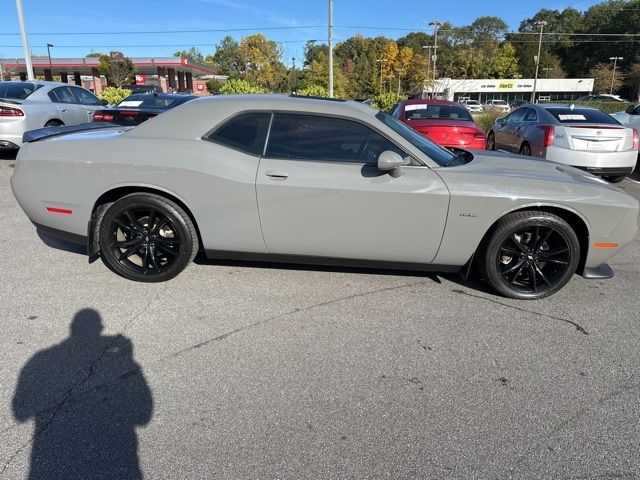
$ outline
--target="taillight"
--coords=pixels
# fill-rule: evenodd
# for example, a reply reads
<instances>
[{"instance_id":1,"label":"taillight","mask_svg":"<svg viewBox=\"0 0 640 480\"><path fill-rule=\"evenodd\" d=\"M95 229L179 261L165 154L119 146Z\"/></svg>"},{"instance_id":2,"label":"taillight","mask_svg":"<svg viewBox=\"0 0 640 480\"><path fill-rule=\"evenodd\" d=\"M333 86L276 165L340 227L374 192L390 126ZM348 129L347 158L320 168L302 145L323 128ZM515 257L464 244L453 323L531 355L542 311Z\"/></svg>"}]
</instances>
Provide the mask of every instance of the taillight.
<instances>
[{"instance_id":1,"label":"taillight","mask_svg":"<svg viewBox=\"0 0 640 480\"><path fill-rule=\"evenodd\" d=\"M108 122L113 121L114 117L112 114L106 112L96 111L95 113L94 111L93 121L103 121Z\"/></svg>"},{"instance_id":2,"label":"taillight","mask_svg":"<svg viewBox=\"0 0 640 480\"><path fill-rule=\"evenodd\" d=\"M637 129L633 129L633 138L632 149L637 150L639 150L640 144L640 139L639 134Z\"/></svg>"},{"instance_id":3,"label":"taillight","mask_svg":"<svg viewBox=\"0 0 640 480\"><path fill-rule=\"evenodd\" d=\"M23 117L25 113L21 110L17 108L10 107L4 106L0 106L0 117Z\"/></svg>"},{"instance_id":4,"label":"taillight","mask_svg":"<svg viewBox=\"0 0 640 480\"><path fill-rule=\"evenodd\" d=\"M543 129L544 133L544 147L548 147L553 145L554 137L554 126L546 125L542 125L541 128Z\"/></svg>"},{"instance_id":5,"label":"taillight","mask_svg":"<svg viewBox=\"0 0 640 480\"><path fill-rule=\"evenodd\" d=\"M138 115L139 112L137 111L125 110L121 110L120 113L124 116L134 116Z\"/></svg>"},{"instance_id":6,"label":"taillight","mask_svg":"<svg viewBox=\"0 0 640 480\"><path fill-rule=\"evenodd\" d=\"M485 135L483 131L477 130L474 135L474 140L485 140Z\"/></svg>"}]
</instances>

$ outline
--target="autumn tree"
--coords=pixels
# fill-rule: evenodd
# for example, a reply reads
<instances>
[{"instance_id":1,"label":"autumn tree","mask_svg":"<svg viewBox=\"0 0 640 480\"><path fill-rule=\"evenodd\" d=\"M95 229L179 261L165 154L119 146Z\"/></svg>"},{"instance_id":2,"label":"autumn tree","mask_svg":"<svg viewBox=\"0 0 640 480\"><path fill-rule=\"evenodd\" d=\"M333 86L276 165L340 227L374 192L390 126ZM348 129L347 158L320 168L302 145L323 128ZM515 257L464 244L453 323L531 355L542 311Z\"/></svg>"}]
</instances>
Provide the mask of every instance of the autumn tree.
<instances>
[{"instance_id":1,"label":"autumn tree","mask_svg":"<svg viewBox=\"0 0 640 480\"><path fill-rule=\"evenodd\" d=\"M281 60L282 54L281 48L277 42L269 40L262 34L253 34L242 39L238 47L237 54L238 64L244 75L244 78L250 83L273 91L277 89L287 71Z\"/></svg>"},{"instance_id":2,"label":"autumn tree","mask_svg":"<svg viewBox=\"0 0 640 480\"><path fill-rule=\"evenodd\" d=\"M613 64L601 63L594 66L589 72L589 76L594 79L594 86L593 91L596 93L609 93L610 89L614 94L621 88L624 83L624 75L620 70L616 70L615 79L613 73Z\"/></svg>"}]
</instances>

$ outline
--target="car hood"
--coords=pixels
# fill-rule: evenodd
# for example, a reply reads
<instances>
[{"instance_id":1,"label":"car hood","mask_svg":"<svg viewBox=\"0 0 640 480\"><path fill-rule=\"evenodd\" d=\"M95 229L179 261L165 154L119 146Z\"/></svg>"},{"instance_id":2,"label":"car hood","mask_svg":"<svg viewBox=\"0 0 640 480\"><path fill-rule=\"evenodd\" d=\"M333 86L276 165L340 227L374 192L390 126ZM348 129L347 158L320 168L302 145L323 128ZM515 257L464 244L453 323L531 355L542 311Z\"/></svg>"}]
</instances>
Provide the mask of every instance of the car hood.
<instances>
[{"instance_id":1,"label":"car hood","mask_svg":"<svg viewBox=\"0 0 640 480\"><path fill-rule=\"evenodd\" d=\"M618 187L614 186L602 179L576 168L542 159L533 158L525 156L488 151L473 151L474 159L470 162L461 166L444 168L459 169L464 172L488 175L495 177L513 177L569 183L579 183L602 187L618 191L623 191Z\"/></svg>"}]
</instances>

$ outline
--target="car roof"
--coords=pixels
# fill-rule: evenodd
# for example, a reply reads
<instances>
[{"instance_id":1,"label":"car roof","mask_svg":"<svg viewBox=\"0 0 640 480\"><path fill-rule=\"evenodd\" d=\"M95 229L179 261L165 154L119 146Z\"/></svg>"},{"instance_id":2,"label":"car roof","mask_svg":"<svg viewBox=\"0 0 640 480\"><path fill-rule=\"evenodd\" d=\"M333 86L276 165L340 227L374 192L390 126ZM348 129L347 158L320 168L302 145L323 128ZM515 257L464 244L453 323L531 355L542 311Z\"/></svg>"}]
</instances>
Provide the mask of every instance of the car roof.
<instances>
[{"instance_id":1,"label":"car roof","mask_svg":"<svg viewBox=\"0 0 640 480\"><path fill-rule=\"evenodd\" d=\"M574 109L589 110L599 110L596 108L588 106L568 104L552 103L546 103L544 104L534 104L536 105L531 104L527 105L529 107L534 106L542 109L547 110L551 108L570 108L573 106Z\"/></svg>"},{"instance_id":2,"label":"car roof","mask_svg":"<svg viewBox=\"0 0 640 480\"><path fill-rule=\"evenodd\" d=\"M425 104L438 105L454 105L461 106L458 102L449 101L445 100L433 99L410 99L402 101L403 105Z\"/></svg>"}]
</instances>

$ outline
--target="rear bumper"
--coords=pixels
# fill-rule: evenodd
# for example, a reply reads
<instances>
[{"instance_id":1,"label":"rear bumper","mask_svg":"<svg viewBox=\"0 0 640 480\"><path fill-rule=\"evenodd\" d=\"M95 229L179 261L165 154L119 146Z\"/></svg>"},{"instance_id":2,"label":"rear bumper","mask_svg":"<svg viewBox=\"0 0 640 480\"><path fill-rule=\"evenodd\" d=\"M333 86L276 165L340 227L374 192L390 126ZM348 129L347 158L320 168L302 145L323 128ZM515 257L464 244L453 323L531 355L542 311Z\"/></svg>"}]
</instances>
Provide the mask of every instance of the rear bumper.
<instances>
[{"instance_id":1,"label":"rear bumper","mask_svg":"<svg viewBox=\"0 0 640 480\"><path fill-rule=\"evenodd\" d=\"M627 171L629 174L635 167L638 155L638 150L629 150L618 152L601 152L579 151L569 149L555 146L551 146L546 149L545 159L587 170L593 174L595 169L606 170L616 170ZM606 172L607 176L615 174Z\"/></svg>"},{"instance_id":2,"label":"rear bumper","mask_svg":"<svg viewBox=\"0 0 640 480\"><path fill-rule=\"evenodd\" d=\"M621 167L617 168L613 167L609 168L591 167L576 167L594 175L599 176L610 176L614 177L619 176L627 176L633 172L633 168L629 167Z\"/></svg>"}]
</instances>

